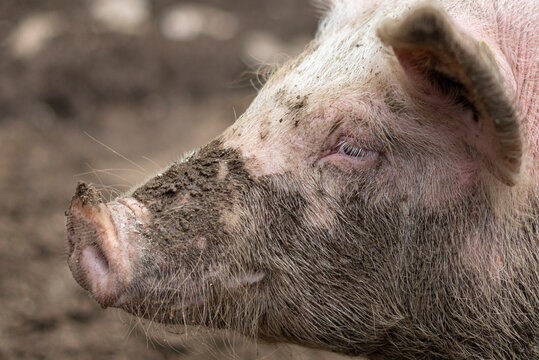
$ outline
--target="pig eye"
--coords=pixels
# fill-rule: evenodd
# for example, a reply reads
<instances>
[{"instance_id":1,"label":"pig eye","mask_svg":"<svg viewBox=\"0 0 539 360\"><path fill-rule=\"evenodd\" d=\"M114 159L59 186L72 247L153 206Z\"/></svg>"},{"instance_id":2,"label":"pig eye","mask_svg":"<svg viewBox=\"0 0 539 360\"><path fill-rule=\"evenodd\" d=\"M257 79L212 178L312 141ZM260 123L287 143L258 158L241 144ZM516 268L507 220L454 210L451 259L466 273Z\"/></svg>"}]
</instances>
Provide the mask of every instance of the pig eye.
<instances>
[{"instance_id":1,"label":"pig eye","mask_svg":"<svg viewBox=\"0 0 539 360\"><path fill-rule=\"evenodd\" d=\"M342 169L349 169L357 167L363 167L374 164L379 159L380 153L372 148L371 146L367 147L358 144L353 140L346 138L336 143L329 153L320 159L320 163L323 164L329 161Z\"/></svg>"},{"instance_id":2,"label":"pig eye","mask_svg":"<svg viewBox=\"0 0 539 360\"><path fill-rule=\"evenodd\" d=\"M345 141L343 141L339 143L337 147L338 149L337 153L345 155L350 157L357 158L362 158L371 155L373 152L356 146L349 143Z\"/></svg>"}]
</instances>

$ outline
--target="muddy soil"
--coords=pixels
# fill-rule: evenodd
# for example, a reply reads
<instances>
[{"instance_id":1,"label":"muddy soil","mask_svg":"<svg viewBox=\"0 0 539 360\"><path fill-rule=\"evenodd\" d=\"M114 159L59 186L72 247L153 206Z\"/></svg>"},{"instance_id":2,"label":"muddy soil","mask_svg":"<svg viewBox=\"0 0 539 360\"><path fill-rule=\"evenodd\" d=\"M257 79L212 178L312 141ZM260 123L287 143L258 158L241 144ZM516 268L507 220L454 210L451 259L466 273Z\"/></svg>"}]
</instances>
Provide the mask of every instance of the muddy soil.
<instances>
[{"instance_id":1,"label":"muddy soil","mask_svg":"<svg viewBox=\"0 0 539 360\"><path fill-rule=\"evenodd\" d=\"M337 359L335 355L286 345L278 346L247 342L237 335L208 333L201 330L167 329L135 319L119 311L100 309L74 281L66 264L66 241L64 212L79 180L94 182L109 198L142 181L190 148L204 144L229 125L246 107L254 95L258 78L249 66L249 52L270 36L269 48L293 49L315 31L318 12L304 0L208 0L192 2L227 11L237 28L225 40L214 34L202 34L187 40L173 40L163 34L162 21L170 9L182 2L169 0L135 1L144 6L143 20L129 31L112 28L91 13L98 0L0 0L0 359ZM264 34L257 43L249 36L254 33Z\"/></svg>"}]
</instances>

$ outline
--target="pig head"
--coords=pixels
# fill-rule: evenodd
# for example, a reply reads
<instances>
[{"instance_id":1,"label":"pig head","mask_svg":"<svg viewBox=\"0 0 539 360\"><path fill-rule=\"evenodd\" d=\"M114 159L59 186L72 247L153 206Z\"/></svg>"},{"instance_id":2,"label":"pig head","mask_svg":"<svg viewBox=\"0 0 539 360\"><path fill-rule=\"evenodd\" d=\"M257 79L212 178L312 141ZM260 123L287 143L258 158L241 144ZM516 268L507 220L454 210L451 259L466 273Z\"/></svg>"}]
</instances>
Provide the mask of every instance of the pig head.
<instances>
[{"instance_id":1,"label":"pig head","mask_svg":"<svg viewBox=\"0 0 539 360\"><path fill-rule=\"evenodd\" d=\"M537 174L537 22L526 22L525 2L504 9L505 2L449 2L443 6L428 3L352 1L333 1L316 37L303 53L273 74L245 114L215 140L173 164L137 188L107 204L91 185L80 183L67 214L69 265L76 280L103 307L119 307L135 315L168 324L191 324L230 329L267 341L288 342L350 354L380 358L525 359L538 358L539 293L538 236L539 198ZM529 1L530 13L537 15L537 5Z\"/></svg>"}]
</instances>

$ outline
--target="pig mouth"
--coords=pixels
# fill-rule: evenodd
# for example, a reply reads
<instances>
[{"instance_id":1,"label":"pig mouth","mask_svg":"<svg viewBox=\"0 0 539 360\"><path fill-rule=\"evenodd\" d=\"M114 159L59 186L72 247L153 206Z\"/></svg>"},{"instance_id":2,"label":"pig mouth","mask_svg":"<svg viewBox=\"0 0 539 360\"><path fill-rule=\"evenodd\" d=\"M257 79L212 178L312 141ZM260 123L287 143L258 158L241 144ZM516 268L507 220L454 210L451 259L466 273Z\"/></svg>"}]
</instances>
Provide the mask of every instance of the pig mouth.
<instances>
[{"instance_id":1,"label":"pig mouth","mask_svg":"<svg viewBox=\"0 0 539 360\"><path fill-rule=\"evenodd\" d=\"M212 290L226 292L228 296L241 295L251 287L261 282L266 276L266 272L256 271L249 271L239 273L235 275L224 275L224 273L215 273L211 276L200 279L194 279L188 275L184 279L180 285L169 284L165 289L154 288L150 290L153 299L160 299L160 303L167 304L177 310L187 310L191 308L203 306L210 302L212 297Z\"/></svg>"},{"instance_id":2,"label":"pig mouth","mask_svg":"<svg viewBox=\"0 0 539 360\"><path fill-rule=\"evenodd\" d=\"M224 279L218 276L214 279L196 280L187 277L180 286L168 286L167 289L150 289L152 299L147 299L154 304L151 305L174 311L184 311L200 309L210 304L214 295L212 290L217 290L217 292L225 292L230 297L243 294L252 286L262 281L267 275L263 272L246 272ZM143 305L147 300L141 299L140 303ZM217 300L222 297L216 296ZM198 289L190 291L187 289ZM158 311L148 313L158 313Z\"/></svg>"}]
</instances>

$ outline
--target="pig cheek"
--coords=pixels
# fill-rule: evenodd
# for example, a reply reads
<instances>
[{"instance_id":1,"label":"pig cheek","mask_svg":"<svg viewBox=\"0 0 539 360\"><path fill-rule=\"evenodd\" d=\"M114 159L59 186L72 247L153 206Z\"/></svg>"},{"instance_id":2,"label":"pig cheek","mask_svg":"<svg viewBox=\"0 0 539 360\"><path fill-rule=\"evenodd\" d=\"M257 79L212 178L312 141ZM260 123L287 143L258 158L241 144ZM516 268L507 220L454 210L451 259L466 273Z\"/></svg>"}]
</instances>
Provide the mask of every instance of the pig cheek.
<instances>
[{"instance_id":1,"label":"pig cheek","mask_svg":"<svg viewBox=\"0 0 539 360\"><path fill-rule=\"evenodd\" d=\"M463 247L461 251L461 255L464 263L468 268L477 273L482 274L492 280L500 280L505 262L503 253L501 247L493 242L491 238L486 241L478 235L474 235L469 238L467 242Z\"/></svg>"},{"instance_id":2,"label":"pig cheek","mask_svg":"<svg viewBox=\"0 0 539 360\"><path fill-rule=\"evenodd\" d=\"M308 227L319 229L329 229L333 227L336 222L337 218L337 213L330 208L327 204L322 204L318 202L312 202L305 208L304 217L304 224Z\"/></svg>"},{"instance_id":3,"label":"pig cheek","mask_svg":"<svg viewBox=\"0 0 539 360\"><path fill-rule=\"evenodd\" d=\"M478 169L476 164L462 156L450 163L450 167L444 167L445 164L442 164L431 172L429 191L425 192L423 202L425 206L430 207L434 206L439 207L452 202L457 196L461 197L475 196L478 189Z\"/></svg>"}]
</instances>

